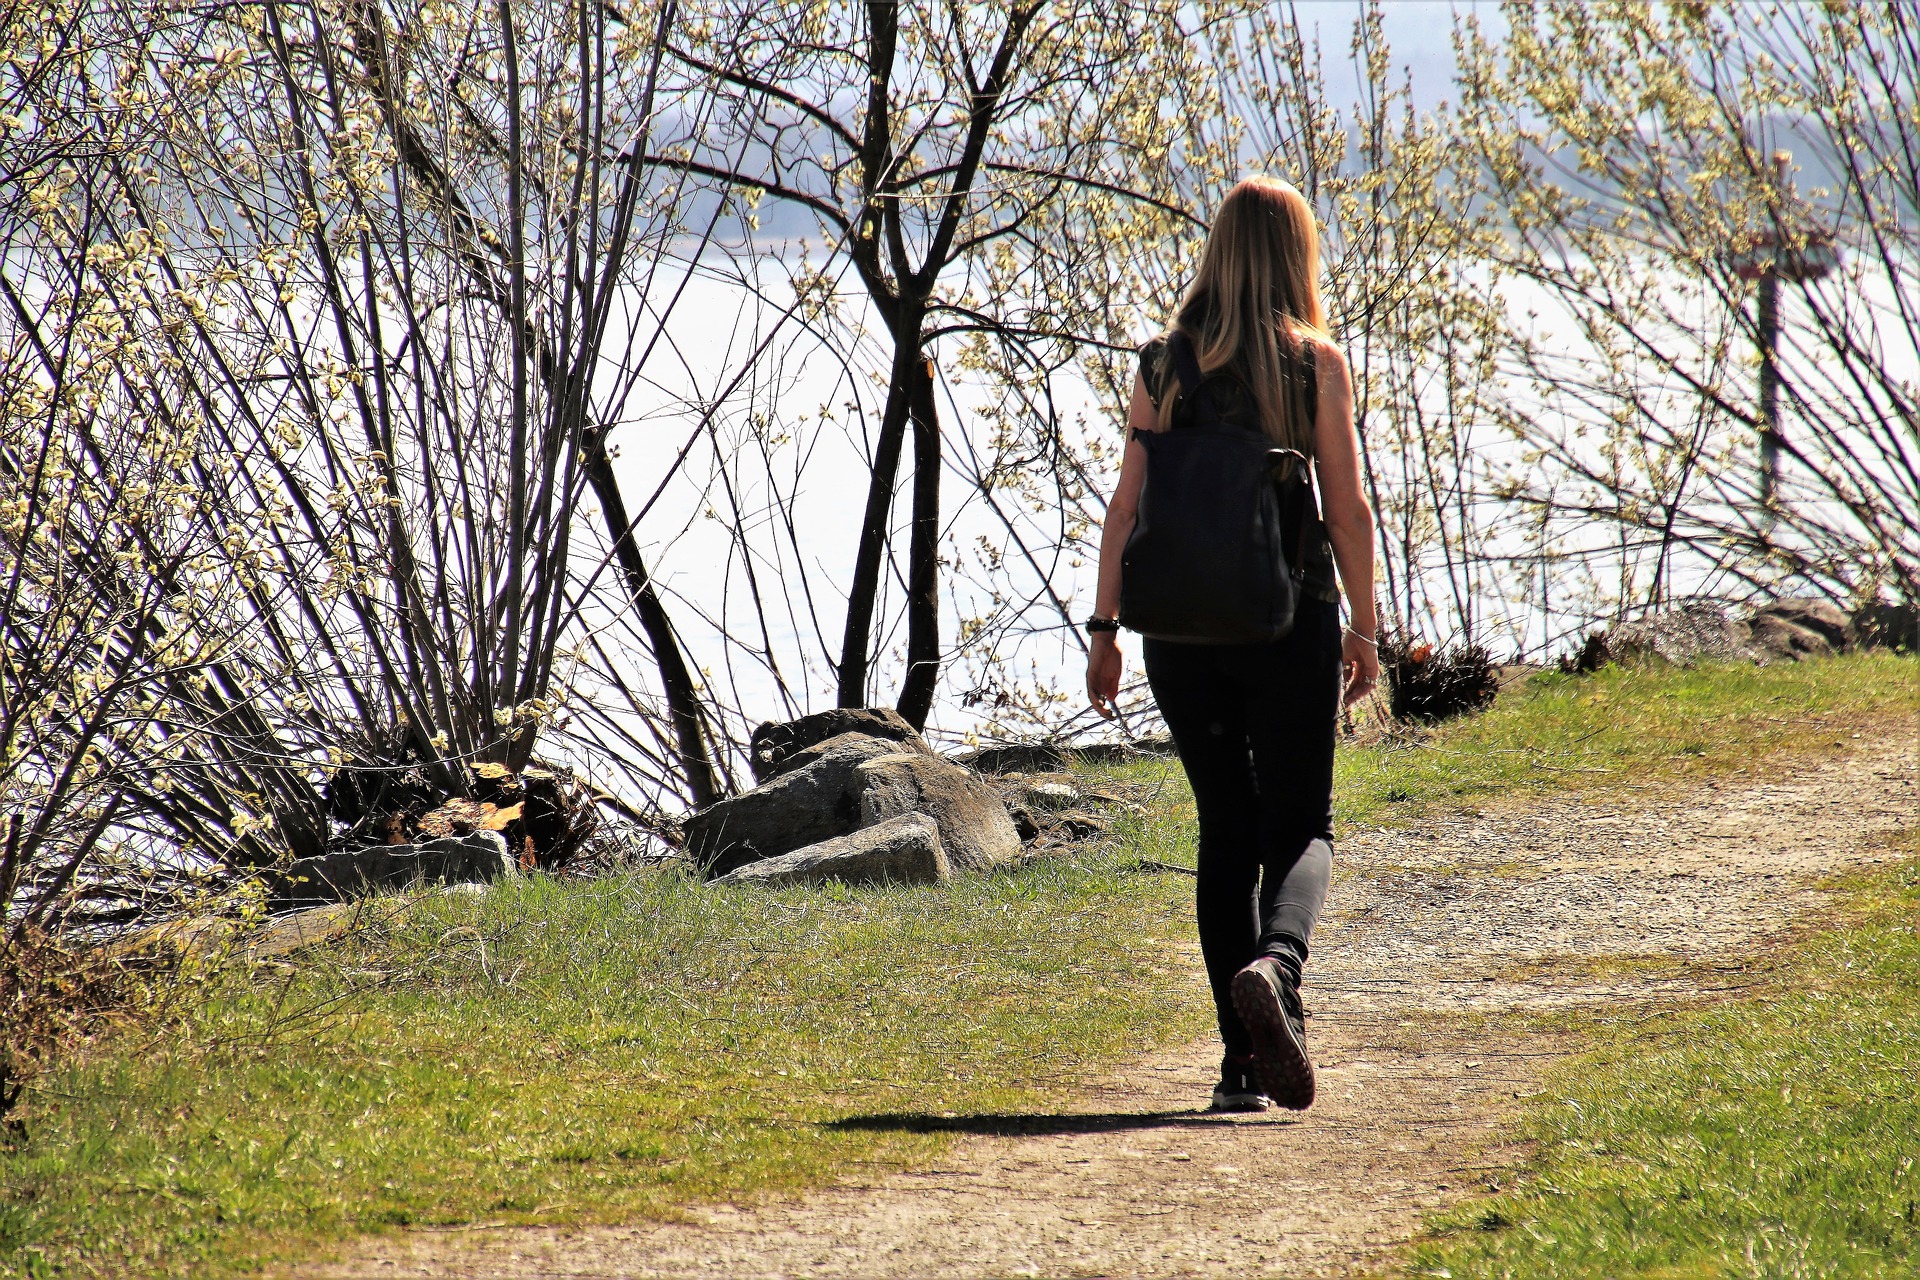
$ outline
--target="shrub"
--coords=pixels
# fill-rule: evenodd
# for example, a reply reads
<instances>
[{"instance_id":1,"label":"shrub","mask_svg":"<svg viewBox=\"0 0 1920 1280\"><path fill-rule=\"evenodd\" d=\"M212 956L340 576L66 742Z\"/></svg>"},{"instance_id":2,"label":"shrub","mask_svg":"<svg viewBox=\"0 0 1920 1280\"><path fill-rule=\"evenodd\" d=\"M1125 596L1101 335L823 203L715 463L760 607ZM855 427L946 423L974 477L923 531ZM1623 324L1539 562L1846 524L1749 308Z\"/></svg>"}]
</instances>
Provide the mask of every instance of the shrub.
<instances>
[{"instance_id":1,"label":"shrub","mask_svg":"<svg viewBox=\"0 0 1920 1280\"><path fill-rule=\"evenodd\" d=\"M1470 641L1441 650L1430 644L1383 630L1380 642L1380 659L1388 685L1389 712L1396 720L1429 722L1443 720L1480 710L1492 704L1498 689L1498 669L1486 647Z\"/></svg>"},{"instance_id":2,"label":"shrub","mask_svg":"<svg viewBox=\"0 0 1920 1280\"><path fill-rule=\"evenodd\" d=\"M22 1136L21 1122L9 1117L30 1078L61 1048L84 1035L111 1011L126 1004L134 973L98 948L75 949L39 930L31 928L0 932L0 1025L5 1029L0 1041L0 1130L9 1140Z\"/></svg>"},{"instance_id":3,"label":"shrub","mask_svg":"<svg viewBox=\"0 0 1920 1280\"><path fill-rule=\"evenodd\" d=\"M1576 675L1590 674L1609 664L1612 659L1606 631L1596 630L1589 633L1579 648L1562 656L1557 664L1563 674Z\"/></svg>"}]
</instances>

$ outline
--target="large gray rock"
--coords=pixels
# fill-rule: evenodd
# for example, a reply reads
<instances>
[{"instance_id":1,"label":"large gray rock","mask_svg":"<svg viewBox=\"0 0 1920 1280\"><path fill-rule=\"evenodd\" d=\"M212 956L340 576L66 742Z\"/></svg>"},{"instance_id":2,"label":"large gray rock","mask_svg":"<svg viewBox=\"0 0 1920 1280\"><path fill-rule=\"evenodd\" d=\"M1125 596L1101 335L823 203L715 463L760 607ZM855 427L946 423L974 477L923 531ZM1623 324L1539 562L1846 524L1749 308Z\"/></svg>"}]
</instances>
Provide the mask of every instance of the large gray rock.
<instances>
[{"instance_id":1,"label":"large gray rock","mask_svg":"<svg viewBox=\"0 0 1920 1280\"><path fill-rule=\"evenodd\" d=\"M466 836L446 837L418 844L377 846L301 859L269 877L268 909L275 912L341 901L378 891L404 888L417 883L456 883L489 881L517 873L517 867L509 855L504 837L493 831L478 831Z\"/></svg>"},{"instance_id":2,"label":"large gray rock","mask_svg":"<svg viewBox=\"0 0 1920 1280\"><path fill-rule=\"evenodd\" d=\"M1004 802L987 782L927 751L901 751L898 744L859 734L845 734L806 749L807 761L750 791L717 803L689 818L685 826L687 852L712 877L721 877L742 866L840 837L906 813L924 813L934 821L954 871L980 870L1020 855L1020 839Z\"/></svg>"},{"instance_id":3,"label":"large gray rock","mask_svg":"<svg viewBox=\"0 0 1920 1280\"><path fill-rule=\"evenodd\" d=\"M1702 661L1749 659L1754 656L1747 625L1729 616L1724 606L1712 601L1695 600L1672 609L1660 611L1614 628L1604 640L1611 659L1623 663L1655 661L1688 668Z\"/></svg>"},{"instance_id":4,"label":"large gray rock","mask_svg":"<svg viewBox=\"0 0 1920 1280\"><path fill-rule=\"evenodd\" d=\"M769 885L839 881L855 884L928 884L950 879L951 869L936 822L926 814L908 812L848 834L742 866L714 881L723 884L757 883Z\"/></svg>"},{"instance_id":5,"label":"large gray rock","mask_svg":"<svg viewBox=\"0 0 1920 1280\"><path fill-rule=\"evenodd\" d=\"M1815 635L1826 644L1824 652L1842 652L1852 647L1853 639L1851 620L1847 612L1829 600L1818 598L1803 598L1774 601L1756 608L1751 625L1756 642L1766 644L1762 630L1772 628L1776 623ZM1802 643L1798 648L1804 651L1807 647Z\"/></svg>"},{"instance_id":6,"label":"large gray rock","mask_svg":"<svg viewBox=\"0 0 1920 1280\"><path fill-rule=\"evenodd\" d=\"M764 723L754 730L749 743L750 763L757 782L765 782L809 763L808 750L851 732L899 744L893 750L931 751L919 733L897 712L888 708L836 708L782 723Z\"/></svg>"},{"instance_id":7,"label":"large gray rock","mask_svg":"<svg viewBox=\"0 0 1920 1280\"><path fill-rule=\"evenodd\" d=\"M1751 621L1751 645L1757 651L1755 659L1763 663L1772 659L1795 661L1815 657L1831 657L1836 648L1821 631L1799 625L1782 617L1759 613Z\"/></svg>"},{"instance_id":8,"label":"large gray rock","mask_svg":"<svg viewBox=\"0 0 1920 1280\"><path fill-rule=\"evenodd\" d=\"M721 875L749 862L785 853L846 834L862 825L859 795L864 785L855 770L865 761L899 752L899 744L861 734L848 733L820 744L807 762L752 790L718 802L688 818L684 828L686 851L712 875Z\"/></svg>"},{"instance_id":9,"label":"large gray rock","mask_svg":"<svg viewBox=\"0 0 1920 1280\"><path fill-rule=\"evenodd\" d=\"M865 827L902 813L918 812L930 815L938 826L947 857L955 871L980 871L1021 856L1021 838L1003 800L986 782L966 770L932 754L900 753L871 758L858 765L861 785L858 797L860 825Z\"/></svg>"},{"instance_id":10,"label":"large gray rock","mask_svg":"<svg viewBox=\"0 0 1920 1280\"><path fill-rule=\"evenodd\" d=\"M775 778L809 767L817 761L845 750L844 741L849 738L858 738L865 742L879 742L885 749L884 753L898 753L904 751L916 750L931 754L931 750L922 744L917 748L912 744L876 738L865 734L844 734L797 751L782 761Z\"/></svg>"}]
</instances>

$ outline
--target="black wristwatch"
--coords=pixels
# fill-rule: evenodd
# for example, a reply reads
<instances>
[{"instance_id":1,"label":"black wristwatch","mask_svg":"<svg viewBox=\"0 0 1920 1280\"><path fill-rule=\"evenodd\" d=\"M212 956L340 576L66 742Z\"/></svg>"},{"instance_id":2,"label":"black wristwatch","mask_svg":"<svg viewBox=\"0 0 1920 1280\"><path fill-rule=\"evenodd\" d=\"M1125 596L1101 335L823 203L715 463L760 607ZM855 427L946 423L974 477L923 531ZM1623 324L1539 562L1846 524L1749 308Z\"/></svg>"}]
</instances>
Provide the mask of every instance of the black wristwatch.
<instances>
[{"instance_id":1,"label":"black wristwatch","mask_svg":"<svg viewBox=\"0 0 1920 1280\"><path fill-rule=\"evenodd\" d=\"M1087 619L1084 624L1086 630L1090 635L1101 633L1117 633L1121 628L1117 619L1092 616Z\"/></svg>"}]
</instances>

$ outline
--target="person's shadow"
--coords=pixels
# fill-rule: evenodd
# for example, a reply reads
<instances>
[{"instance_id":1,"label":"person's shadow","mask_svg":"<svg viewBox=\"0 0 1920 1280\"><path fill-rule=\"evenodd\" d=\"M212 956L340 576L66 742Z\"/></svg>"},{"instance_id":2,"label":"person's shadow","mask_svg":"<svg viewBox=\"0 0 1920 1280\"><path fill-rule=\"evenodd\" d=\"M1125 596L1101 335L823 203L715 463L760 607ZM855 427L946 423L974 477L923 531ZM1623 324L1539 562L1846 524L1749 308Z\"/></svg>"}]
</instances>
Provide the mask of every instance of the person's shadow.
<instances>
[{"instance_id":1,"label":"person's shadow","mask_svg":"<svg viewBox=\"0 0 1920 1280\"><path fill-rule=\"evenodd\" d=\"M884 1113L844 1117L821 1124L824 1129L847 1131L881 1131L919 1133L955 1133L1001 1137L1019 1137L1106 1133L1155 1129L1206 1128L1253 1123L1296 1122L1297 1117L1284 1113L1231 1113L1186 1110L1176 1111L1116 1113Z\"/></svg>"}]
</instances>

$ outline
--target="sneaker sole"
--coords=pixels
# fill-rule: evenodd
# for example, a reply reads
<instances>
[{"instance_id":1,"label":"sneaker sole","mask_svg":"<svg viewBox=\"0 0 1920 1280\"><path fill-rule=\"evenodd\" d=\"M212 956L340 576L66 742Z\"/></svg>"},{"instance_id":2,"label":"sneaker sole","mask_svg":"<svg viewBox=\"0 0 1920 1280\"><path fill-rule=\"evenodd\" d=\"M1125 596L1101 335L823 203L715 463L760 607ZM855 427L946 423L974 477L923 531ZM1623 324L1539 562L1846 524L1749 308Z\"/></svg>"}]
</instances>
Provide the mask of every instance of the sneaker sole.
<instances>
[{"instance_id":1,"label":"sneaker sole","mask_svg":"<svg viewBox=\"0 0 1920 1280\"><path fill-rule=\"evenodd\" d=\"M1209 1110L1218 1113L1245 1113L1264 1112L1271 1105L1267 1097L1258 1093L1240 1093L1224 1094L1217 1089L1212 1096L1212 1104Z\"/></svg>"},{"instance_id":2,"label":"sneaker sole","mask_svg":"<svg viewBox=\"0 0 1920 1280\"><path fill-rule=\"evenodd\" d=\"M1231 990L1233 1003L1254 1041L1254 1060L1251 1069L1256 1081L1276 1105L1294 1110L1305 1110L1313 1104L1316 1090L1313 1068L1305 1048L1287 1019L1278 994L1270 980L1254 968L1235 974Z\"/></svg>"}]
</instances>

